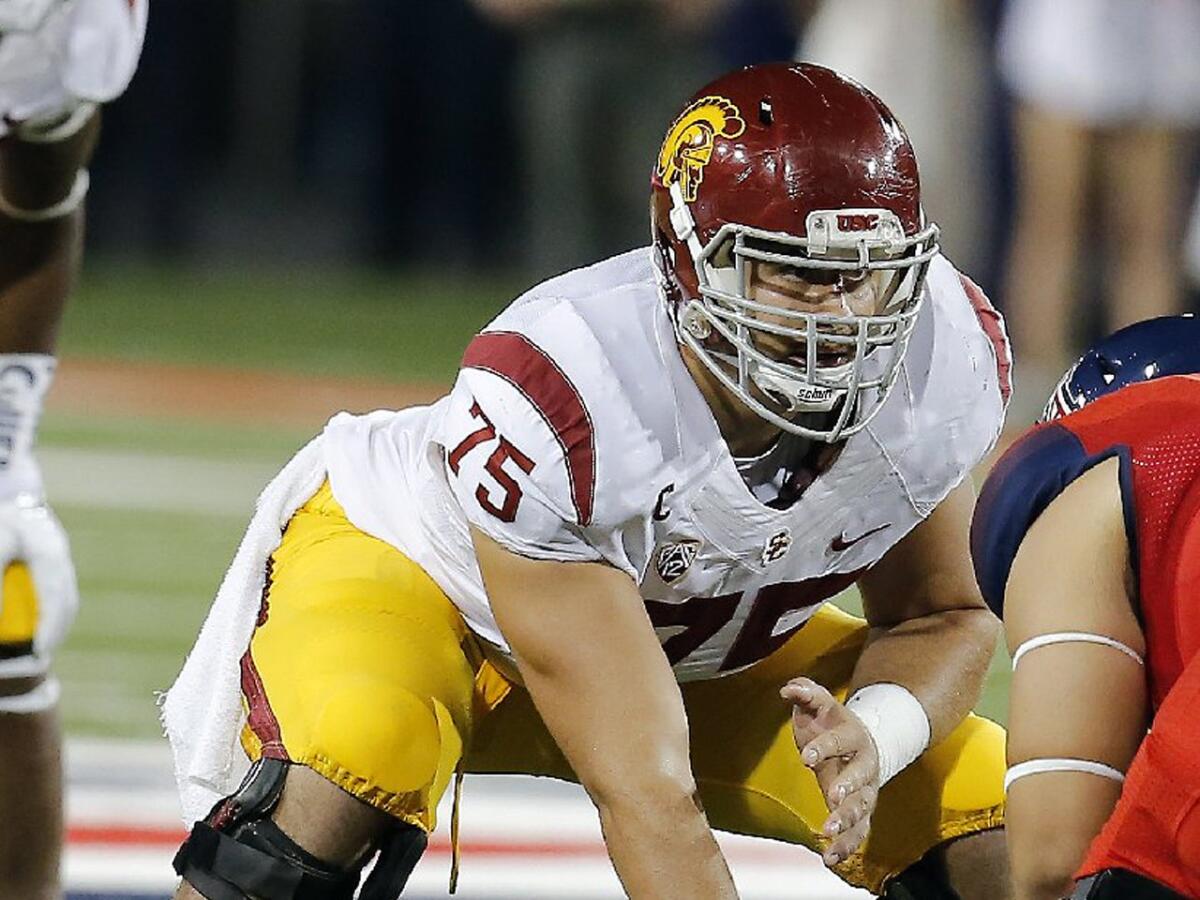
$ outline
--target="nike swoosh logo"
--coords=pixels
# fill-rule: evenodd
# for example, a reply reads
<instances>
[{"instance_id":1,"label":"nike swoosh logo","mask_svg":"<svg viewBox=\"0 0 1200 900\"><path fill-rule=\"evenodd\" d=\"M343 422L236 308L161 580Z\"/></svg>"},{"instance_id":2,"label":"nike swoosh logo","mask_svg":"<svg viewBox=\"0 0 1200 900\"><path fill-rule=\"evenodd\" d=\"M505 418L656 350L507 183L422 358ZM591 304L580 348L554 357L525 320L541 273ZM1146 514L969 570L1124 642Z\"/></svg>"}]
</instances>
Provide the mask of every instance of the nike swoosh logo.
<instances>
[{"instance_id":1,"label":"nike swoosh logo","mask_svg":"<svg viewBox=\"0 0 1200 900\"><path fill-rule=\"evenodd\" d=\"M841 552L856 544L871 535L890 527L891 523L887 523L869 530L852 539L846 539L844 531L831 541L830 548L832 552Z\"/></svg>"}]
</instances>

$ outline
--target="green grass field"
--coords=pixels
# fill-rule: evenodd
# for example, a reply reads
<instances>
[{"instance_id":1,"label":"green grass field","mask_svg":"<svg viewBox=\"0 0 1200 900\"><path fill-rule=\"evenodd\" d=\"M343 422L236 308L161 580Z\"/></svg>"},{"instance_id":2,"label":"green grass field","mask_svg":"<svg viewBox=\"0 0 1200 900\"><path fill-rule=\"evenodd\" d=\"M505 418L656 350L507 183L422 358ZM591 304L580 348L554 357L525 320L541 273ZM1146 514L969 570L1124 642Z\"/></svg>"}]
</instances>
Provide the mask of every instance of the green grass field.
<instances>
[{"instance_id":1,"label":"green grass field","mask_svg":"<svg viewBox=\"0 0 1200 900\"><path fill-rule=\"evenodd\" d=\"M48 414L40 433L51 498L71 536L83 600L80 615L56 666L64 685L64 717L70 734L149 738L159 734L153 693L168 686L181 664L248 519L255 490L310 436L306 431L193 421L183 408L175 417L114 420L98 416ZM59 354L143 361L147 360L353 377L449 382L466 340L512 297L514 281L442 280L419 276L284 272L202 274L153 270L119 270L93 266L68 312ZM1003 719L1006 660L997 655L980 711ZM180 488L155 491L153 478L176 479ZM218 482L207 486L196 496L197 478Z\"/></svg>"}]
</instances>

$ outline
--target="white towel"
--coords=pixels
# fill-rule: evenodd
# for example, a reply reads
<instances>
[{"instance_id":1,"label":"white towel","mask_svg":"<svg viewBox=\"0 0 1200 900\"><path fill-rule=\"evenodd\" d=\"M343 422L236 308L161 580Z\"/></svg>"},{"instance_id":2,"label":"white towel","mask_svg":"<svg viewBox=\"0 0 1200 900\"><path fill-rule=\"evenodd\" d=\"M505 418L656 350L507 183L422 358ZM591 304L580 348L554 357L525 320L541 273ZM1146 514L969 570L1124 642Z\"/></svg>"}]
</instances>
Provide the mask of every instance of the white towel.
<instances>
[{"instance_id":1,"label":"white towel","mask_svg":"<svg viewBox=\"0 0 1200 900\"><path fill-rule=\"evenodd\" d=\"M254 513L195 644L173 686L162 698L162 723L172 748L183 818L188 827L208 813L212 805L235 790L247 763L238 743L244 719L240 688L240 660L248 647L260 605L267 560L280 543L283 528L296 510L317 491L327 474L320 435L299 451L259 495Z\"/></svg>"}]
</instances>

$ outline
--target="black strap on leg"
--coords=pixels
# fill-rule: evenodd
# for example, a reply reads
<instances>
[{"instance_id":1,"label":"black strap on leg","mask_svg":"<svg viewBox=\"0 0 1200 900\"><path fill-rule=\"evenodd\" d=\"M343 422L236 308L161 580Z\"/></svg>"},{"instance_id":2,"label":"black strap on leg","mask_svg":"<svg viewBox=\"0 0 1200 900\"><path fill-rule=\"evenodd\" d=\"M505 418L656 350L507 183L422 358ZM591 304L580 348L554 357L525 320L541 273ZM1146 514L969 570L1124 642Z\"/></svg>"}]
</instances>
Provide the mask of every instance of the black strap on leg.
<instances>
[{"instance_id":1,"label":"black strap on leg","mask_svg":"<svg viewBox=\"0 0 1200 900\"><path fill-rule=\"evenodd\" d=\"M428 841L427 833L420 827L405 823L399 823L384 840L375 866L364 883L359 900L394 900L399 897L408 879L424 851Z\"/></svg>"},{"instance_id":2,"label":"black strap on leg","mask_svg":"<svg viewBox=\"0 0 1200 900\"><path fill-rule=\"evenodd\" d=\"M921 859L887 882L882 896L883 900L961 900L960 895L950 886L944 863L940 855L930 852Z\"/></svg>"},{"instance_id":3,"label":"black strap on leg","mask_svg":"<svg viewBox=\"0 0 1200 900\"><path fill-rule=\"evenodd\" d=\"M1076 889L1071 895L1071 900L1188 900L1185 896L1162 884L1145 876L1122 869L1106 869L1077 883Z\"/></svg>"},{"instance_id":4,"label":"black strap on leg","mask_svg":"<svg viewBox=\"0 0 1200 900\"><path fill-rule=\"evenodd\" d=\"M253 766L237 793L216 805L205 820L197 823L174 859L174 869L209 900L244 900L249 896L262 900L352 900L366 856L348 870L334 867L313 856L284 834L270 818L282 792L287 762L263 759Z\"/></svg>"},{"instance_id":5,"label":"black strap on leg","mask_svg":"<svg viewBox=\"0 0 1200 900\"><path fill-rule=\"evenodd\" d=\"M195 879L207 882L232 898L254 897L263 900L351 900L358 885L360 867L347 871L328 866L299 847L269 819L242 825L235 837L219 833L203 822L197 823L189 840L190 849L181 874L199 890L204 891ZM212 900L225 900L219 892Z\"/></svg>"}]
</instances>

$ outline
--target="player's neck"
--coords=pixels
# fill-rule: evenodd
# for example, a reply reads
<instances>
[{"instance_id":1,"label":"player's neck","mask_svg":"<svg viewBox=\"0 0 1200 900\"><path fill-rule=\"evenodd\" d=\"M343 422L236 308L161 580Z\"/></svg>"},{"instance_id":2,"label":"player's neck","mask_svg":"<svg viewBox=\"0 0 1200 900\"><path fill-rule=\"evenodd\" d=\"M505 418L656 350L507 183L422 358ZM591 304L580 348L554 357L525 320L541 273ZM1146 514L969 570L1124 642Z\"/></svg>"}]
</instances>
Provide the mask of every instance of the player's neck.
<instances>
[{"instance_id":1,"label":"player's neck","mask_svg":"<svg viewBox=\"0 0 1200 900\"><path fill-rule=\"evenodd\" d=\"M717 378L696 356L688 347L680 345L680 349L685 365L713 414L720 432L732 455L739 458L753 457L762 454L777 441L783 431L752 411L721 383Z\"/></svg>"}]
</instances>

